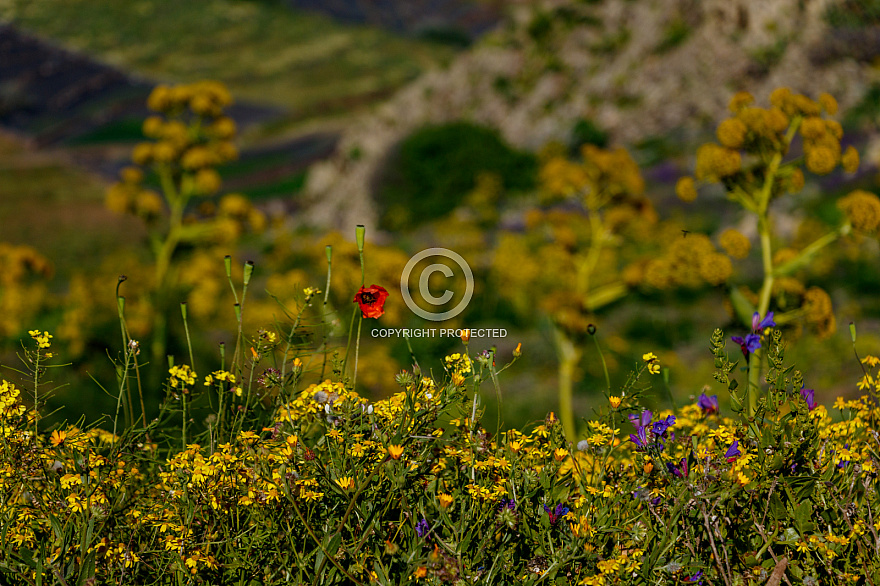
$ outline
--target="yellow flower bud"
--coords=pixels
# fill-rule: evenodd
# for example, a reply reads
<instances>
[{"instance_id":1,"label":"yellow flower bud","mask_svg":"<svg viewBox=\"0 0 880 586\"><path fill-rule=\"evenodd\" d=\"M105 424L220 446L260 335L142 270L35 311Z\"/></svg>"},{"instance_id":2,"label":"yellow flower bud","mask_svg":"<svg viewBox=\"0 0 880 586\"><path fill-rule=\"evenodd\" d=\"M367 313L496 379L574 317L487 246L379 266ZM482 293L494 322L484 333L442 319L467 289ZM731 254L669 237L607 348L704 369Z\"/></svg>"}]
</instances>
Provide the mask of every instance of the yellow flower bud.
<instances>
[{"instance_id":1,"label":"yellow flower bud","mask_svg":"<svg viewBox=\"0 0 880 586\"><path fill-rule=\"evenodd\" d=\"M125 183L130 184L136 184L140 183L143 179L143 173L140 169L136 167L129 166L123 168L120 172L120 176Z\"/></svg>"},{"instance_id":2,"label":"yellow flower bud","mask_svg":"<svg viewBox=\"0 0 880 586\"><path fill-rule=\"evenodd\" d=\"M132 153L132 159L135 164L141 165L145 165L149 164L153 157L153 144L148 142L142 142L135 146Z\"/></svg>"},{"instance_id":3,"label":"yellow flower bud","mask_svg":"<svg viewBox=\"0 0 880 586\"><path fill-rule=\"evenodd\" d=\"M200 169L195 176L195 186L196 192L202 195L210 195L216 193L220 188L222 182L219 173L213 169Z\"/></svg>"},{"instance_id":4,"label":"yellow flower bud","mask_svg":"<svg viewBox=\"0 0 880 586\"><path fill-rule=\"evenodd\" d=\"M733 149L739 149L743 146L747 133L746 125L740 120L736 118L725 119L718 127L716 134L720 143L724 146Z\"/></svg>"},{"instance_id":5,"label":"yellow flower bud","mask_svg":"<svg viewBox=\"0 0 880 586\"><path fill-rule=\"evenodd\" d=\"M858 169L860 161L858 151L851 145L846 148L841 159L841 163L844 169L848 173L855 173Z\"/></svg>"},{"instance_id":6,"label":"yellow flower bud","mask_svg":"<svg viewBox=\"0 0 880 586\"><path fill-rule=\"evenodd\" d=\"M748 254L750 250L751 244L748 238L740 232L734 229L727 229L721 235L719 240L721 246L729 256L739 259L745 258Z\"/></svg>"},{"instance_id":7,"label":"yellow flower bud","mask_svg":"<svg viewBox=\"0 0 880 586\"><path fill-rule=\"evenodd\" d=\"M837 205L846 215L855 230L870 234L877 232L880 227L880 199L875 194L861 190L855 190L845 197L838 201Z\"/></svg>"},{"instance_id":8,"label":"yellow flower bud","mask_svg":"<svg viewBox=\"0 0 880 586\"><path fill-rule=\"evenodd\" d=\"M818 175L824 175L830 173L835 167L837 163L837 159L833 150L826 146L816 146L806 150L805 156L806 160L806 166L809 171Z\"/></svg>"},{"instance_id":9,"label":"yellow flower bud","mask_svg":"<svg viewBox=\"0 0 880 586\"><path fill-rule=\"evenodd\" d=\"M818 98L818 101L823 110L828 114L832 116L836 114L838 110L838 103L834 97L827 93L821 93Z\"/></svg>"},{"instance_id":10,"label":"yellow flower bud","mask_svg":"<svg viewBox=\"0 0 880 586\"><path fill-rule=\"evenodd\" d=\"M676 184L676 194L682 201L689 202L693 202L697 197L697 192L693 177L681 177Z\"/></svg>"},{"instance_id":11,"label":"yellow flower bud","mask_svg":"<svg viewBox=\"0 0 880 586\"><path fill-rule=\"evenodd\" d=\"M754 102L754 97L748 92L741 91L736 93L731 99L729 103L728 108L731 112L736 113Z\"/></svg>"},{"instance_id":12,"label":"yellow flower bud","mask_svg":"<svg viewBox=\"0 0 880 586\"><path fill-rule=\"evenodd\" d=\"M160 112L166 110L171 104L171 99L170 90L167 86L159 85L152 90L147 100L147 107L154 111Z\"/></svg>"}]
</instances>

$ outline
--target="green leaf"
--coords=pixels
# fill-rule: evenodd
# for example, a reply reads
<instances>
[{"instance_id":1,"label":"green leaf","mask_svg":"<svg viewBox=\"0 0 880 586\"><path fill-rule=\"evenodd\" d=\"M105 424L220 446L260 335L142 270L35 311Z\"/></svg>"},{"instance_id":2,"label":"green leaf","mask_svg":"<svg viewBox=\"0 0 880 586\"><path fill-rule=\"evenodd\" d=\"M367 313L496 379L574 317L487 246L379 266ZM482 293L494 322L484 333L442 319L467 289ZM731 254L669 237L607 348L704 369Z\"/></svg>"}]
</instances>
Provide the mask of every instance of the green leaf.
<instances>
[{"instance_id":1,"label":"green leaf","mask_svg":"<svg viewBox=\"0 0 880 586\"><path fill-rule=\"evenodd\" d=\"M804 535L808 533L813 525L810 521L813 514L811 502L805 501L797 505L794 510L794 521L800 535Z\"/></svg>"},{"instance_id":2,"label":"green leaf","mask_svg":"<svg viewBox=\"0 0 880 586\"><path fill-rule=\"evenodd\" d=\"M322 563L325 557L323 550L319 549L316 556L314 570L315 574L318 574L319 570L321 569Z\"/></svg>"},{"instance_id":3,"label":"green leaf","mask_svg":"<svg viewBox=\"0 0 880 586\"><path fill-rule=\"evenodd\" d=\"M777 493L774 492L769 499L769 510L774 519L780 521L788 518L788 511Z\"/></svg>"},{"instance_id":4,"label":"green leaf","mask_svg":"<svg viewBox=\"0 0 880 586\"><path fill-rule=\"evenodd\" d=\"M752 317L756 310L756 308L745 296L738 288L733 288L730 293L731 302L737 317L741 323L749 327L751 324Z\"/></svg>"}]
</instances>

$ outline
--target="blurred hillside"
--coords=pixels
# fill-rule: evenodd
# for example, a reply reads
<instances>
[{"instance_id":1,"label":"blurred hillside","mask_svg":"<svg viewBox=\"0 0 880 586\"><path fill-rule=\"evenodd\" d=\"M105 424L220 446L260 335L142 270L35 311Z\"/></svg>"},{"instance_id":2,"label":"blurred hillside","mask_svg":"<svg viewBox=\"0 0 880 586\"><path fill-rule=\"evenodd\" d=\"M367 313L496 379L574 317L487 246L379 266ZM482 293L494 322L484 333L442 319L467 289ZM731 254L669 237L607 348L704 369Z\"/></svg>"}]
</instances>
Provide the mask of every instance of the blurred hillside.
<instances>
[{"instance_id":1,"label":"blurred hillside","mask_svg":"<svg viewBox=\"0 0 880 586\"><path fill-rule=\"evenodd\" d=\"M875 2L774 0L758 3L720 0L592 1L553 0L510 3L504 23L470 51L459 55L447 69L430 71L395 95L379 109L346 128L334 157L313 167L305 190L315 203L310 220L319 225L348 226L358 222L377 227L379 220L372 192L384 163L402 139L421 126L463 119L499 130L504 139L518 147L534 150L552 140L570 143L579 124L588 123L605 133L612 143L635 147L661 144L674 136L680 148L701 131L711 130L724 114L730 95L743 90L763 97L780 85L810 94L825 90L834 94L845 112L862 103L877 74L873 65L880 51Z\"/></svg>"},{"instance_id":2,"label":"blurred hillside","mask_svg":"<svg viewBox=\"0 0 880 586\"><path fill-rule=\"evenodd\" d=\"M440 39L463 44L467 44L492 28L498 23L504 3L498 0L286 0L286 4L295 8L321 12L341 21L368 24L376 27L428 38Z\"/></svg>"}]
</instances>

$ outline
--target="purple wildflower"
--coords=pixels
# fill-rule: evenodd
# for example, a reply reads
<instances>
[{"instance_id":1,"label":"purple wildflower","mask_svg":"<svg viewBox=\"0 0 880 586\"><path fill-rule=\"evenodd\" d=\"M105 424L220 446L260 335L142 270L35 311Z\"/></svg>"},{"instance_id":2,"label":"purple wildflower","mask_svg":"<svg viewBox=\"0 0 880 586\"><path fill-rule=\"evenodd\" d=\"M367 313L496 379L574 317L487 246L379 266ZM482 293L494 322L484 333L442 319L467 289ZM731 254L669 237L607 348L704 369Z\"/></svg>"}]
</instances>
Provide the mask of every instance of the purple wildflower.
<instances>
[{"instance_id":1,"label":"purple wildflower","mask_svg":"<svg viewBox=\"0 0 880 586\"><path fill-rule=\"evenodd\" d=\"M688 465L687 458L683 456L678 467L671 462L667 462L667 470L674 475L679 478L684 478L688 476Z\"/></svg>"},{"instance_id":2,"label":"purple wildflower","mask_svg":"<svg viewBox=\"0 0 880 586\"><path fill-rule=\"evenodd\" d=\"M764 328L773 327L777 324L773 321L774 312L770 311L763 320L760 320L760 316L758 312L754 312L752 320L752 330L757 333L761 333Z\"/></svg>"},{"instance_id":3,"label":"purple wildflower","mask_svg":"<svg viewBox=\"0 0 880 586\"><path fill-rule=\"evenodd\" d=\"M515 499L501 499L499 507L499 512L505 510L505 508L509 510L515 510Z\"/></svg>"},{"instance_id":4,"label":"purple wildflower","mask_svg":"<svg viewBox=\"0 0 880 586\"><path fill-rule=\"evenodd\" d=\"M727 450L724 456L727 460L729 464L730 463L736 460L738 456L742 454L738 447L738 442L736 439Z\"/></svg>"},{"instance_id":5,"label":"purple wildflower","mask_svg":"<svg viewBox=\"0 0 880 586\"><path fill-rule=\"evenodd\" d=\"M761 347L760 336L756 334L748 334L744 339L739 336L733 336L731 339L740 346L744 356L747 357Z\"/></svg>"},{"instance_id":6,"label":"purple wildflower","mask_svg":"<svg viewBox=\"0 0 880 586\"><path fill-rule=\"evenodd\" d=\"M662 497L658 496L650 500L651 505L656 506L661 502L661 498Z\"/></svg>"},{"instance_id":7,"label":"purple wildflower","mask_svg":"<svg viewBox=\"0 0 880 586\"><path fill-rule=\"evenodd\" d=\"M683 583L690 583L703 584L701 579L703 575L703 571L699 570L694 574L683 579Z\"/></svg>"},{"instance_id":8,"label":"purple wildflower","mask_svg":"<svg viewBox=\"0 0 880 586\"><path fill-rule=\"evenodd\" d=\"M652 411L644 410L640 416L631 413L628 417L631 422L636 428L636 434L630 434L631 441L635 444L638 451L642 451L653 445L657 445L661 452L665 447L660 438L665 438L670 437L674 440L675 434L668 432L669 428L675 424L676 418L670 415L666 419L657 421L651 425ZM649 446L648 434L649 430L653 440Z\"/></svg>"},{"instance_id":9,"label":"purple wildflower","mask_svg":"<svg viewBox=\"0 0 880 586\"><path fill-rule=\"evenodd\" d=\"M800 392L801 395L805 400L807 404L810 411L812 411L816 406L814 395L814 390L810 389L802 388Z\"/></svg>"},{"instance_id":10,"label":"purple wildflower","mask_svg":"<svg viewBox=\"0 0 880 586\"><path fill-rule=\"evenodd\" d=\"M424 538L428 533L430 529L429 524L425 518L422 518L416 525L416 531L419 537Z\"/></svg>"},{"instance_id":11,"label":"purple wildflower","mask_svg":"<svg viewBox=\"0 0 880 586\"><path fill-rule=\"evenodd\" d=\"M643 449L647 447L647 442L646 427L637 427L637 434L630 434L630 438L636 445L638 449Z\"/></svg>"},{"instance_id":12,"label":"purple wildflower","mask_svg":"<svg viewBox=\"0 0 880 586\"><path fill-rule=\"evenodd\" d=\"M772 327L776 325L773 319L773 312L768 312L767 316L762 320L759 313L755 312L752 319L752 333L748 334L745 338L738 336L732 336L732 341L740 345L743 355L747 358L758 349L762 347L760 341L760 335L764 328Z\"/></svg>"},{"instance_id":13,"label":"purple wildflower","mask_svg":"<svg viewBox=\"0 0 880 586\"><path fill-rule=\"evenodd\" d=\"M665 436L667 432L668 428L674 425L676 420L674 416L670 415L664 420L659 421L654 423L652 429L652 433L656 436Z\"/></svg>"},{"instance_id":14,"label":"purple wildflower","mask_svg":"<svg viewBox=\"0 0 880 586\"><path fill-rule=\"evenodd\" d=\"M629 414L628 417L631 422L636 428L641 427L646 427L651 421L653 415L651 411L645 409L640 416L633 414Z\"/></svg>"},{"instance_id":15,"label":"purple wildflower","mask_svg":"<svg viewBox=\"0 0 880 586\"><path fill-rule=\"evenodd\" d=\"M703 393L698 399L698 405L701 409L704 415L719 413L719 404L717 394L710 397Z\"/></svg>"},{"instance_id":16,"label":"purple wildflower","mask_svg":"<svg viewBox=\"0 0 880 586\"><path fill-rule=\"evenodd\" d=\"M569 507L564 507L561 503L556 505L555 510L550 508L546 504L542 506L547 514L548 514L551 525L555 525L560 519L569 513Z\"/></svg>"}]
</instances>

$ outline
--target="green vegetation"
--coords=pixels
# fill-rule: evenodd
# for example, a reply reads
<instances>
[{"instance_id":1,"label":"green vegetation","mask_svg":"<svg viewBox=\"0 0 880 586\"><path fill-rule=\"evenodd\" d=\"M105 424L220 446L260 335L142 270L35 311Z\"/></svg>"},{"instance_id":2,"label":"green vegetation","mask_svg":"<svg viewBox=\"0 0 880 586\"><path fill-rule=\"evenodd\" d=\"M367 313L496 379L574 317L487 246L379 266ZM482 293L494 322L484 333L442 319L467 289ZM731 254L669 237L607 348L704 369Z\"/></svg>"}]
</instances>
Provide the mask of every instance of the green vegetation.
<instances>
[{"instance_id":1,"label":"green vegetation","mask_svg":"<svg viewBox=\"0 0 880 586\"><path fill-rule=\"evenodd\" d=\"M680 17L676 17L667 24L663 32L663 37L661 41L655 49L655 53L662 54L672 50L684 43L691 33L691 28L684 19Z\"/></svg>"},{"instance_id":2,"label":"green vegetation","mask_svg":"<svg viewBox=\"0 0 880 586\"><path fill-rule=\"evenodd\" d=\"M572 148L576 149L585 144L591 144L603 148L607 147L609 139L608 133L601 129L591 119L580 119L575 125L572 132Z\"/></svg>"},{"instance_id":3,"label":"green vegetation","mask_svg":"<svg viewBox=\"0 0 880 586\"><path fill-rule=\"evenodd\" d=\"M385 170L383 179L378 188L383 224L390 229L398 229L439 218L456 208L475 186L476 178L480 172L496 173L503 178L505 189L514 191L528 189L535 185L537 165L533 155L517 151L507 145L495 130L465 122L457 122L444 125L428 126L415 132L403 141Z\"/></svg>"},{"instance_id":4,"label":"green vegetation","mask_svg":"<svg viewBox=\"0 0 880 586\"><path fill-rule=\"evenodd\" d=\"M843 0L830 5L826 10L825 19L833 28L862 28L880 24L880 0Z\"/></svg>"}]
</instances>

